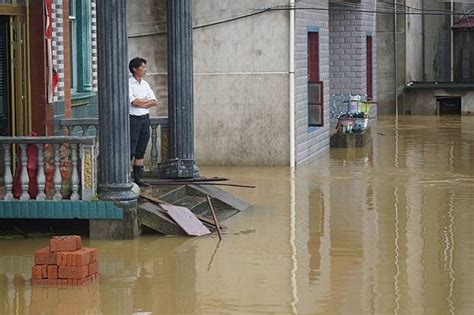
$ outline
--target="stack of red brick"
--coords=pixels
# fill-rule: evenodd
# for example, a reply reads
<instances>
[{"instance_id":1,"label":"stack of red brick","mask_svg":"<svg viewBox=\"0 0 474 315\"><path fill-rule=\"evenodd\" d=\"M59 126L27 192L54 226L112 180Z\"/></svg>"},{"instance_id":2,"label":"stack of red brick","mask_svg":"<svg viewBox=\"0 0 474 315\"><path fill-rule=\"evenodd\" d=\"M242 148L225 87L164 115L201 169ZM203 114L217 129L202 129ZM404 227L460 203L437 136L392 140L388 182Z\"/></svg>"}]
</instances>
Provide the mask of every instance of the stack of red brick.
<instances>
[{"instance_id":1,"label":"stack of red brick","mask_svg":"<svg viewBox=\"0 0 474 315\"><path fill-rule=\"evenodd\" d=\"M93 248L86 248L81 246L81 240L80 236L56 236L49 240L49 247L43 248L35 252L35 264L32 269L32 284L46 285L67 286L82 285L94 281L98 278L98 271L97 250Z\"/></svg>"}]
</instances>

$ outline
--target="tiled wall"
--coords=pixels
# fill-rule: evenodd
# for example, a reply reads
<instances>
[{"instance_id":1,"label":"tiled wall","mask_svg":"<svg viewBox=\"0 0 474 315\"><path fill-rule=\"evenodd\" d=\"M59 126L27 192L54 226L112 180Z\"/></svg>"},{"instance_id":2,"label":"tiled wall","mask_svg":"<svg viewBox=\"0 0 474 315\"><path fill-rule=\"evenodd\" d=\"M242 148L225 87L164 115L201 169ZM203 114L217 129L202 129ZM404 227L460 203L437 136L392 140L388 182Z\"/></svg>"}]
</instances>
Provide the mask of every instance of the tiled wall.
<instances>
[{"instance_id":1,"label":"tiled wall","mask_svg":"<svg viewBox=\"0 0 474 315\"><path fill-rule=\"evenodd\" d=\"M373 99L376 100L376 81L376 63L377 49L375 31L375 13L357 12L357 10L370 11L374 6L374 2L369 0L362 0L360 4L351 4L351 11L345 11L340 9L345 7L333 3L330 6L329 22L330 34L329 42L330 58L330 77L331 95L338 94L358 94L363 95L367 94L367 76L366 47L367 35L372 35L373 39Z\"/></svg>"},{"instance_id":2,"label":"tiled wall","mask_svg":"<svg viewBox=\"0 0 474 315\"><path fill-rule=\"evenodd\" d=\"M329 113L329 49L329 19L327 10L296 10L295 19L296 26L295 27L296 44L295 51L296 119L296 162L301 163L316 155L316 154L329 147L330 128ZM307 44L308 32L308 28L319 28L320 68L320 80L324 82L324 127L308 127L308 49ZM308 0L297 2L297 7L310 7L319 8L328 6L328 0Z\"/></svg>"}]
</instances>

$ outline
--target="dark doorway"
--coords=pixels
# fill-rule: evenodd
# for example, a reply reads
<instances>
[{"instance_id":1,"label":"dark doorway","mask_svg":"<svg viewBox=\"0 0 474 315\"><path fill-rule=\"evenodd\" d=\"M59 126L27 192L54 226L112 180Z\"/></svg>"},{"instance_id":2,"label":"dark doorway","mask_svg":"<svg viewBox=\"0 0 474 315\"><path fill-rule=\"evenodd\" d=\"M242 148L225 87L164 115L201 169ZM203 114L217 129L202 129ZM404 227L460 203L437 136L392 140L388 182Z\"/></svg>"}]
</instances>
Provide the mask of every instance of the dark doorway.
<instances>
[{"instance_id":1,"label":"dark doorway","mask_svg":"<svg viewBox=\"0 0 474 315\"><path fill-rule=\"evenodd\" d=\"M461 115L461 98L459 97L438 97L437 100L439 115Z\"/></svg>"}]
</instances>

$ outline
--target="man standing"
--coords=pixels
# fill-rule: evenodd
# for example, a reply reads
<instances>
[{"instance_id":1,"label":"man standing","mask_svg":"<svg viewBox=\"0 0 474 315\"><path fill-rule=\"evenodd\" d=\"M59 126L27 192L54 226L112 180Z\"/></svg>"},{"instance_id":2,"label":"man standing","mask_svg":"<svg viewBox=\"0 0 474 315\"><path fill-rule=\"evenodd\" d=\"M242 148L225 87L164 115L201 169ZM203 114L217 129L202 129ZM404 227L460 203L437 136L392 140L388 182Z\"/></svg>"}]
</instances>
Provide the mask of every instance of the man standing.
<instances>
[{"instance_id":1,"label":"man standing","mask_svg":"<svg viewBox=\"0 0 474 315\"><path fill-rule=\"evenodd\" d=\"M132 75L129 80L129 102L130 124L131 156L131 160L134 160L133 167L133 173L134 181L138 186L145 187L150 185L143 181L144 167L144 157L150 136L150 127L149 108L157 105L157 100L152 90L147 82L143 78L146 73L146 60L138 57L131 60L129 64L129 69Z\"/></svg>"}]
</instances>

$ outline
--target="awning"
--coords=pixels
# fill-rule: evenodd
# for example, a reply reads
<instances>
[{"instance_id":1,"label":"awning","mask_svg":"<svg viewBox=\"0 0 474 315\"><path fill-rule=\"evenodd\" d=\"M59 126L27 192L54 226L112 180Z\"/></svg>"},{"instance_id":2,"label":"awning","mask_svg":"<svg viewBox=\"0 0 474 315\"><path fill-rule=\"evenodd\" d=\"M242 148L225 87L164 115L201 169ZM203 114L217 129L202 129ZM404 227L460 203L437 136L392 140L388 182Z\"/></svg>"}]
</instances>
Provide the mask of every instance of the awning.
<instances>
[{"instance_id":1,"label":"awning","mask_svg":"<svg viewBox=\"0 0 474 315\"><path fill-rule=\"evenodd\" d=\"M452 28L454 30L464 31L469 30L474 30L474 16L469 16L463 18L454 24Z\"/></svg>"}]
</instances>

